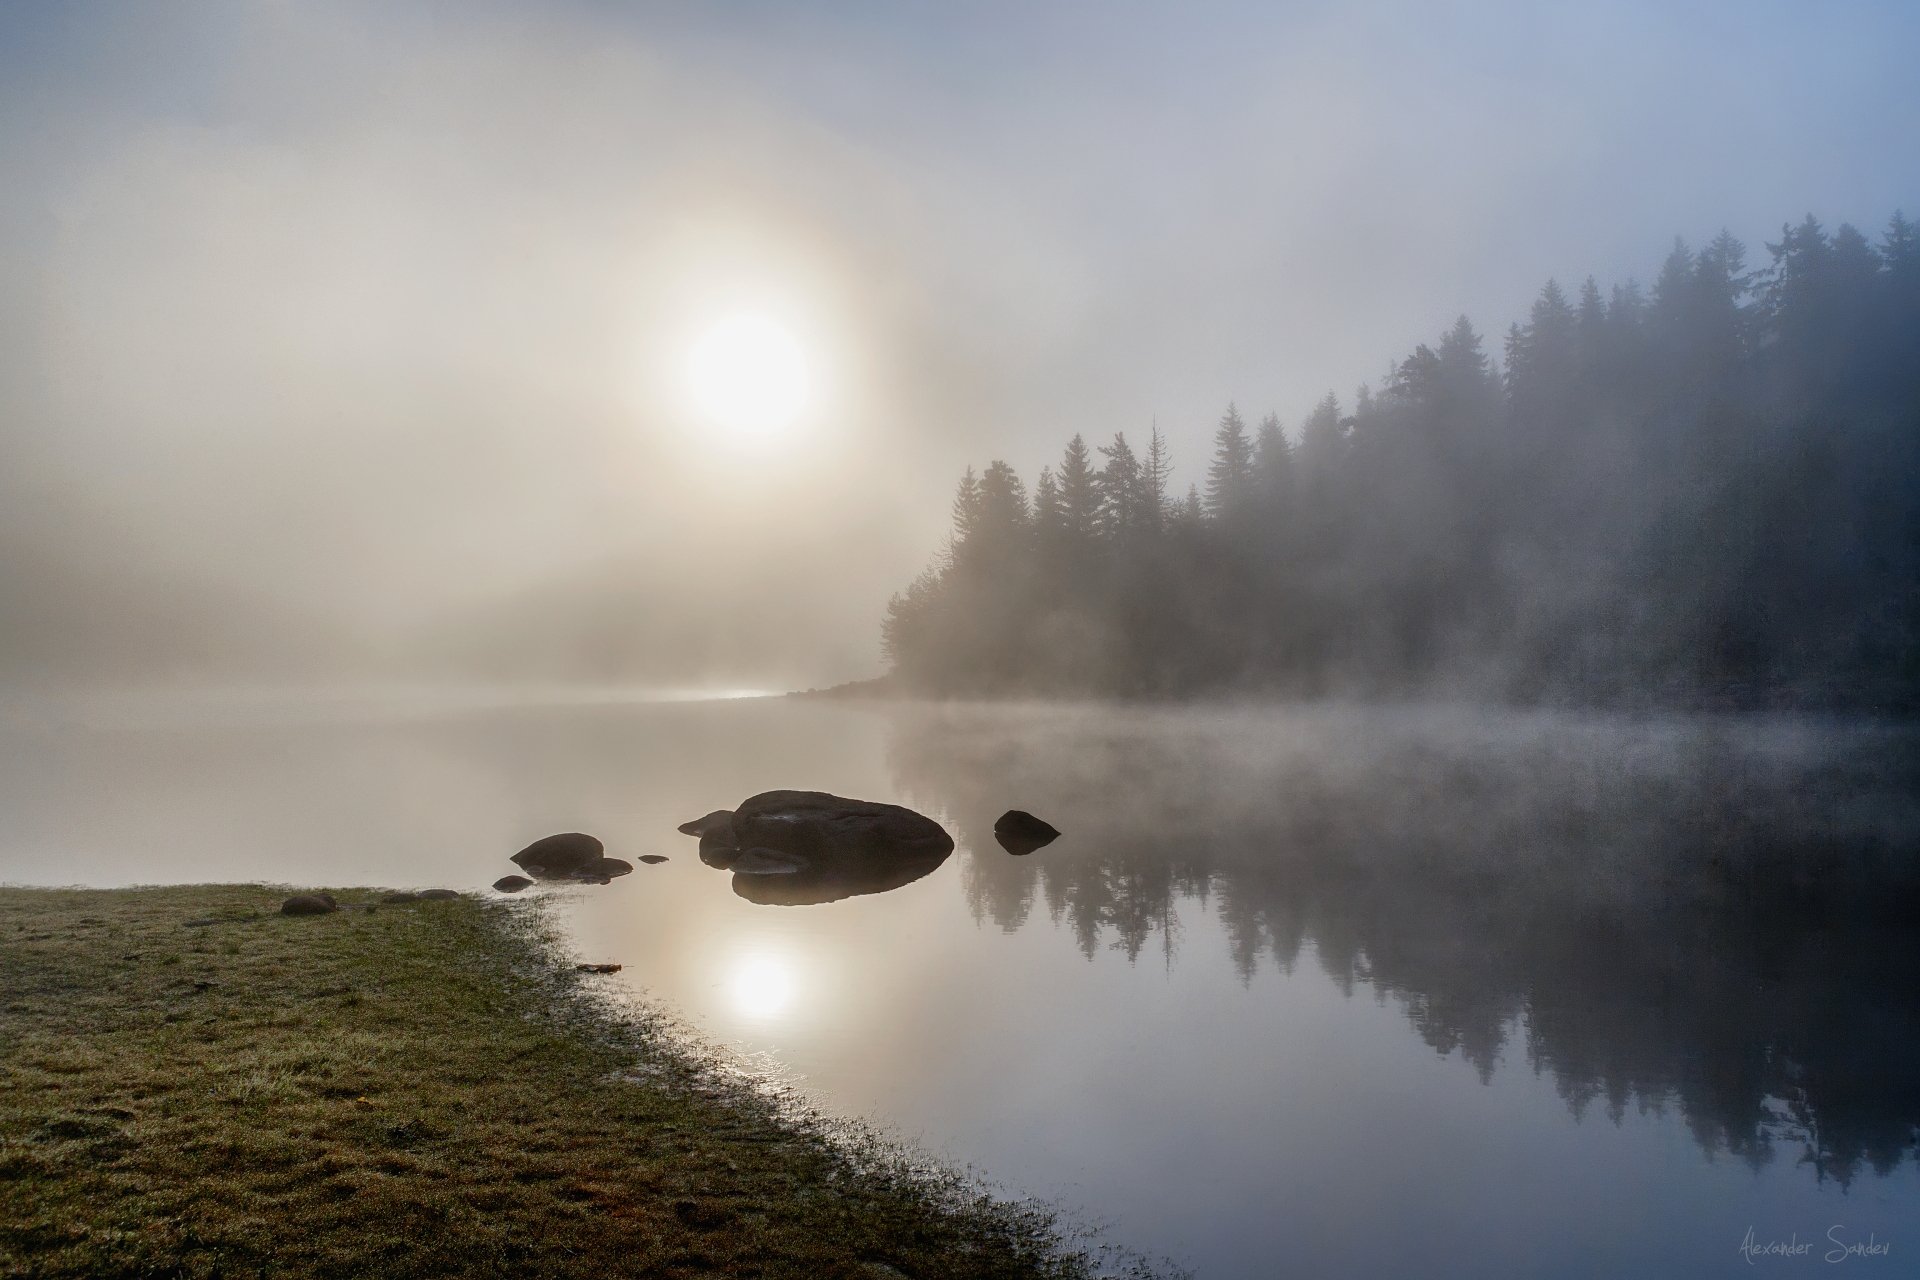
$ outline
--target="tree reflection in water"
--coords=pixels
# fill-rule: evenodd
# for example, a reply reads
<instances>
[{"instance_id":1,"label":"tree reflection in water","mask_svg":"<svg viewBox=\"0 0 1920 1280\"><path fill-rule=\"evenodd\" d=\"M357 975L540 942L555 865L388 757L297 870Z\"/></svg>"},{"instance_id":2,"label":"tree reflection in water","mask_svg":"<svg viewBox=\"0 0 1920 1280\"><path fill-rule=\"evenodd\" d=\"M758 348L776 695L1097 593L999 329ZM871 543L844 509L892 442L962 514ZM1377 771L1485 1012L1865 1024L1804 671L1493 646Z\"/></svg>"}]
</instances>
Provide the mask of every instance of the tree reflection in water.
<instances>
[{"instance_id":1,"label":"tree reflection in water","mask_svg":"<svg viewBox=\"0 0 1920 1280\"><path fill-rule=\"evenodd\" d=\"M1461 1054L1488 1080L1511 1041L1579 1114L1677 1107L1703 1150L1763 1165L1783 1149L1845 1185L1865 1167L1886 1174L1914 1151L1920 1106L1920 737L1900 728L1712 718L1634 722L1557 715L1325 709L1254 712L965 708L901 712L892 732L889 761L903 795L946 820L966 850L965 887L976 919L1019 930L1038 904L1091 957L1104 941L1136 961L1151 946L1165 965L1177 963L1180 912L1211 910L1224 927L1243 981L1265 964L1289 974L1306 952L1349 994L1361 983L1395 997L1426 1044ZM1034 857L1010 858L992 840L992 822L1011 803L1034 811L1068 834Z\"/></svg>"}]
</instances>

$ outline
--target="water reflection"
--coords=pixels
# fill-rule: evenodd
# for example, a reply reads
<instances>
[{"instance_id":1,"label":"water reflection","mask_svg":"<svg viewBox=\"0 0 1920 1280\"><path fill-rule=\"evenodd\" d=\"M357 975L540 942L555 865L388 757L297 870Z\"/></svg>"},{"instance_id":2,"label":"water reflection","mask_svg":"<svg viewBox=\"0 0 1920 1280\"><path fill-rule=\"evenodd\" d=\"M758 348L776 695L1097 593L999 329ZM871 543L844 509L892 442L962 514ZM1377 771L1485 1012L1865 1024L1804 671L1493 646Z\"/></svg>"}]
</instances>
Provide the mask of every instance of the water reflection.
<instances>
[{"instance_id":1,"label":"water reflection","mask_svg":"<svg viewBox=\"0 0 1920 1280\"><path fill-rule=\"evenodd\" d=\"M765 952L744 954L736 963L732 973L729 988L734 1008L745 1017L755 1020L770 1020L786 1013L793 1002L796 986L791 962L784 957Z\"/></svg>"},{"instance_id":2,"label":"water reflection","mask_svg":"<svg viewBox=\"0 0 1920 1280\"><path fill-rule=\"evenodd\" d=\"M961 709L901 719L890 743L890 763L903 794L947 817L968 847L964 886L975 919L1017 932L1039 907L1091 957L1102 944L1176 964L1183 912L1214 912L1244 983L1264 964L1291 973L1305 949L1350 994L1361 982L1396 999L1419 1037L1442 1054L1458 1049L1486 1081L1515 1040L1576 1114L1677 1107L1701 1148L1761 1166L1784 1154L1845 1185L1865 1167L1886 1174L1913 1152L1920 1115L1920 868L1920 777L1912 735L1891 729L1856 732L1838 752L1832 736L1790 724L1593 726L1541 717L1315 715L1257 718L1029 713L1012 733L1001 714ZM992 820L1016 794L1070 833L1043 853L1018 859L996 851Z\"/></svg>"}]
</instances>

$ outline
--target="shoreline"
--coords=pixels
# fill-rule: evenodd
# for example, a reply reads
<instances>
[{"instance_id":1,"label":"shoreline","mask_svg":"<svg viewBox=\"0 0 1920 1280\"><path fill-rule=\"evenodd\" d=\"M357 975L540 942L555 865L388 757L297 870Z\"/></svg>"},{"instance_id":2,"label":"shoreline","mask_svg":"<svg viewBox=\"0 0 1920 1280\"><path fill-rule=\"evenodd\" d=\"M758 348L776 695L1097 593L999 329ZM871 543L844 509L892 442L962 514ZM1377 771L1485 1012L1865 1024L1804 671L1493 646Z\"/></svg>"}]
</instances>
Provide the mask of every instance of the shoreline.
<instances>
[{"instance_id":1,"label":"shoreline","mask_svg":"<svg viewBox=\"0 0 1920 1280\"><path fill-rule=\"evenodd\" d=\"M0 888L0 966L9 976L0 1027L0 1273L60 1276L241 1271L336 1275L1092 1276L1102 1268L1051 1211L995 1197L858 1126L802 1112L674 1031L670 1014L617 1001L594 976L575 972L537 905L476 898L381 905L378 890L333 890L343 909L317 917L279 916L284 887L225 885L101 890Z\"/></svg>"}]
</instances>

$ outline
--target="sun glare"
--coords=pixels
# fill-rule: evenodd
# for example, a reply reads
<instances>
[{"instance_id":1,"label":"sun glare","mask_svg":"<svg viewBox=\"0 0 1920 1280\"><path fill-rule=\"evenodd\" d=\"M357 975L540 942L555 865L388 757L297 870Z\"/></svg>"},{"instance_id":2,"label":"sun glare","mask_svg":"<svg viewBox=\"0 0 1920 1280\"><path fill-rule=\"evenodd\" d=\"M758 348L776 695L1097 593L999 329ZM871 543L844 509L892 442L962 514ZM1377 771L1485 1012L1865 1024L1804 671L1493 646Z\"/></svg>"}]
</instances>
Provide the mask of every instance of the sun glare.
<instances>
[{"instance_id":1,"label":"sun glare","mask_svg":"<svg viewBox=\"0 0 1920 1280\"><path fill-rule=\"evenodd\" d=\"M689 348L686 370L688 388L695 409L710 423L738 439L758 440L776 437L792 429L808 407L812 392L812 374L805 349L789 329L764 313L744 312L724 317L703 332Z\"/></svg>"},{"instance_id":2,"label":"sun glare","mask_svg":"<svg viewBox=\"0 0 1920 1280\"><path fill-rule=\"evenodd\" d=\"M794 984L790 966L779 958L763 953L744 956L734 967L730 988L734 1006L742 1014L753 1019L769 1019L784 1013L794 998Z\"/></svg>"}]
</instances>

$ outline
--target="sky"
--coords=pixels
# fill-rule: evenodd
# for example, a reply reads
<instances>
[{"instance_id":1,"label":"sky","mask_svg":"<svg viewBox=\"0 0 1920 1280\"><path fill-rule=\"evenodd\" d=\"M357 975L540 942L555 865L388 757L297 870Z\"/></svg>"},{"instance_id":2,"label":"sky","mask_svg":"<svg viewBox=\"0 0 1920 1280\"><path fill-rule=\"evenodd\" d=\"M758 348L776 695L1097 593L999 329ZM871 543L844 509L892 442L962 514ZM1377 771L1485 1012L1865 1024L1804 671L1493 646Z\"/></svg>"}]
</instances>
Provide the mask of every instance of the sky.
<instances>
[{"instance_id":1,"label":"sky","mask_svg":"<svg viewBox=\"0 0 1920 1280\"><path fill-rule=\"evenodd\" d=\"M356 661L441 673L463 662L513 673L805 685L875 673L883 604L939 546L959 469L1006 457L1030 479L1071 435L1169 433L1180 487L1201 477L1212 425L1229 401L1293 426L1329 388L1343 398L1464 312L1496 340L1547 278L1649 281L1672 238L1732 229L1764 261L1763 241L1808 212L1877 234L1896 207L1920 214L1918 5L1752 1L1714 4L172 4L0 4L0 499L9 667L144 675ZM687 352L717 320L742 311L776 318L807 362L807 403L781 429L751 438L716 428L685 392Z\"/></svg>"}]
</instances>

